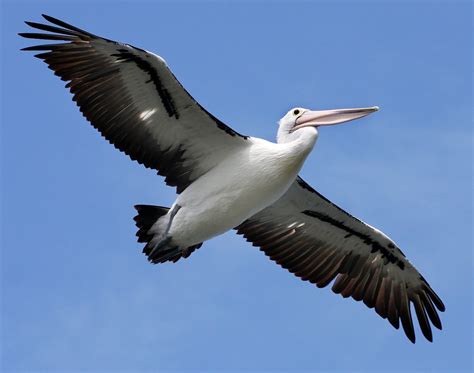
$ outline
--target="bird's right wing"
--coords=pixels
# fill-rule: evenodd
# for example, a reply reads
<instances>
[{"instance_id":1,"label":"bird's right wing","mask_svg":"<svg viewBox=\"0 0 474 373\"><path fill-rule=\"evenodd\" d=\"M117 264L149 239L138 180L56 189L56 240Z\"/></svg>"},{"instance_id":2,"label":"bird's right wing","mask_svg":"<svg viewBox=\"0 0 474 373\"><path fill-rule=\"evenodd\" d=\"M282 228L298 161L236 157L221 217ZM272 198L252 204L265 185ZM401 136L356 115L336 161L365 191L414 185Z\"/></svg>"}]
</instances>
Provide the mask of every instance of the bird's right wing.
<instances>
[{"instance_id":1,"label":"bird's right wing","mask_svg":"<svg viewBox=\"0 0 474 373\"><path fill-rule=\"evenodd\" d=\"M320 287L325 287L336 278L332 290L336 293L364 302L369 308L375 307L376 312L398 329L400 319L407 337L415 343L415 336L410 307L412 302L422 331L427 340L433 340L429 319L435 327L441 329L441 322L435 307L440 311L444 311L444 305L428 283L407 259L394 242L381 232L367 224L355 218L332 203L298 177L286 193L276 202L245 221L235 229L277 263L302 279L313 283Z\"/></svg>"},{"instance_id":2,"label":"bird's right wing","mask_svg":"<svg viewBox=\"0 0 474 373\"><path fill-rule=\"evenodd\" d=\"M54 25L26 22L29 26L49 33L22 33L18 35L28 38L52 41L57 43L28 47L23 50L42 51L35 56L42 59L61 79L65 81L82 113L101 134L117 148L147 167L155 169L166 178L168 185L176 186L179 193L200 176L211 169L227 155L249 145L247 138L236 132L208 112L190 96L170 70L162 58L147 51L100 37L49 16L42 16Z\"/></svg>"}]
</instances>

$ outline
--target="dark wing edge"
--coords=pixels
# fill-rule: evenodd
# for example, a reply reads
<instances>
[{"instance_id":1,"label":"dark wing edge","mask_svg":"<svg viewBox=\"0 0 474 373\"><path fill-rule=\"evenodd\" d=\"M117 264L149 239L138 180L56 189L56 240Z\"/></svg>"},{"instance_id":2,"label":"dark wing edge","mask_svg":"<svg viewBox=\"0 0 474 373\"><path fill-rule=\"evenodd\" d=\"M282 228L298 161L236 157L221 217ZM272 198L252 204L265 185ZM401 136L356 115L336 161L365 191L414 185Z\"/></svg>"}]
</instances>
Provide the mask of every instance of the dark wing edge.
<instances>
[{"instance_id":1,"label":"dark wing edge","mask_svg":"<svg viewBox=\"0 0 474 373\"><path fill-rule=\"evenodd\" d=\"M399 329L400 320L405 333L411 342L416 343L411 307L413 305L421 330L426 339L432 342L433 338L430 323L439 329L443 329L437 310L445 311L444 304L428 283L410 263L396 246L388 237L342 210L312 188L299 177L288 192L281 199L236 227L237 232L266 254L269 258L301 279L312 283L321 288L326 287L335 279L331 290L345 298L351 297L357 301L363 301L366 306L374 309L382 318L387 319L394 328ZM335 217L331 217L328 211L340 213Z\"/></svg>"},{"instance_id":2,"label":"dark wing edge","mask_svg":"<svg viewBox=\"0 0 474 373\"><path fill-rule=\"evenodd\" d=\"M162 144L159 140L161 135L158 128L140 123L136 120L144 112L142 103L127 90L127 78L121 70L124 62L132 62L128 66L134 66L136 73L132 78L140 74L142 86L153 83L157 96L155 102L160 101L168 128L181 121L179 108L182 112L192 110L198 114L197 122L202 126L209 124L219 129L212 133L222 131L234 138L248 139L226 125L206 110L186 91L168 68L161 58L142 49L103 38L71 25L53 17L43 14L42 16L53 25L25 21L32 28L51 33L18 33L25 38L52 41L57 43L31 46L21 49L25 51L40 51L35 56L45 62L52 71L64 81L69 82L65 85L73 95L73 99L86 119L112 144L131 158L148 168L157 170L160 175L164 176L167 185L176 186L178 194L198 177L212 168L210 157L199 165L200 156L208 150L199 149L194 143L191 148L201 150L201 154L189 154L186 144L169 142ZM192 141L193 133L186 140ZM186 118L187 122L188 128L190 120Z\"/></svg>"}]
</instances>

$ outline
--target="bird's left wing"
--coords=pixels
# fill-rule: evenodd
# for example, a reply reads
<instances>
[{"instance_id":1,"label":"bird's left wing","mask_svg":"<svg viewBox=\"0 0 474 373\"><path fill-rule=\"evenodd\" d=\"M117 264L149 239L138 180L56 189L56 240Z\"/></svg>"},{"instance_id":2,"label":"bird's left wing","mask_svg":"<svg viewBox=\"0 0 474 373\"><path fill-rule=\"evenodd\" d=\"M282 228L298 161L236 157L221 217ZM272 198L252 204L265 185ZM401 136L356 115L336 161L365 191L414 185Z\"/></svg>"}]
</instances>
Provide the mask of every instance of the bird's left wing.
<instances>
[{"instance_id":1,"label":"bird's left wing","mask_svg":"<svg viewBox=\"0 0 474 373\"><path fill-rule=\"evenodd\" d=\"M22 50L42 51L35 56L45 61L55 74L65 81L82 113L101 134L117 148L147 167L156 169L169 185L176 186L179 193L200 176L210 170L229 153L248 146L247 137L236 132L208 112L190 96L171 72L162 58L147 51L100 37L49 16L42 16L54 25L26 22L30 26L47 33L19 33L22 37L52 41L57 43L27 47Z\"/></svg>"},{"instance_id":2,"label":"bird's left wing","mask_svg":"<svg viewBox=\"0 0 474 373\"><path fill-rule=\"evenodd\" d=\"M315 284L319 287L324 287L336 279L331 289L345 297L351 297L358 301L362 300L370 308L375 307L376 312L398 329L400 319L407 337L415 343L415 336L410 308L412 302L424 337L432 341L431 323L441 330L441 323L436 308L440 311L446 310L443 303L427 282L407 259L394 242L381 232L348 214L321 195L299 177L282 197L270 206L251 217L235 229L255 246L259 246L264 253L280 265L302 279Z\"/></svg>"}]
</instances>

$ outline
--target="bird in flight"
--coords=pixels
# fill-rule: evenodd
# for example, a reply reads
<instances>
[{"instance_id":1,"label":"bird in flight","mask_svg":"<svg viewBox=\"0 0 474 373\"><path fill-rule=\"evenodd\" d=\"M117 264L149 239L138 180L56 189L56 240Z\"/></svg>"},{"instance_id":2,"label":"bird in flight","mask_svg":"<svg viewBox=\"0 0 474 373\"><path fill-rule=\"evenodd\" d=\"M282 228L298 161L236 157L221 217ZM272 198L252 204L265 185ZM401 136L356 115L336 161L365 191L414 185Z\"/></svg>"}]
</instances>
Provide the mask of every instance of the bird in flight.
<instances>
[{"instance_id":1,"label":"bird in flight","mask_svg":"<svg viewBox=\"0 0 474 373\"><path fill-rule=\"evenodd\" d=\"M335 293L363 302L398 329L401 324L410 341L416 342L411 309L413 305L423 335L432 342L431 324L440 330L442 326L437 310L446 310L440 298L392 240L380 231L347 213L312 188L298 174L317 140L319 127L332 125L357 119L377 111L378 107L314 111L299 107L292 109L280 120L276 143L238 133L203 108L182 86L161 57L145 50L98 36L46 15L42 15L50 24L25 22L30 26L43 32L19 33L23 37L54 42L22 48L27 51L40 51L35 56L44 61L66 84L84 117L113 145L132 159L164 176L166 184L176 187L178 197L170 208L146 205L136 205L137 214L134 219L138 228L138 241L145 244L143 251L152 263L174 262L188 257L208 239L234 229L278 264L300 278L322 288L333 282L332 289Z\"/></svg>"}]
</instances>

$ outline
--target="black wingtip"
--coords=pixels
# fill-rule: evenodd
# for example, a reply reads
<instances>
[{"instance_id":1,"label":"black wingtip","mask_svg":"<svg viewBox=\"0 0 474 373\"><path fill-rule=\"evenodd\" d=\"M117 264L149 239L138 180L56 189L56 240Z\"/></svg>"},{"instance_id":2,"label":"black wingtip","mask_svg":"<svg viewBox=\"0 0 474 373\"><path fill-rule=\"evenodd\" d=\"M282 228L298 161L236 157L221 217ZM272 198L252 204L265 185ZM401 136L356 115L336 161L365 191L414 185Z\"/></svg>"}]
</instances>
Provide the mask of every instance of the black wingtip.
<instances>
[{"instance_id":1,"label":"black wingtip","mask_svg":"<svg viewBox=\"0 0 474 373\"><path fill-rule=\"evenodd\" d=\"M436 293L431 287L427 280L420 274L419 278L425 285L425 289L427 292L431 300L432 300L436 307L440 312L445 312L446 308L444 304L440 298Z\"/></svg>"},{"instance_id":2,"label":"black wingtip","mask_svg":"<svg viewBox=\"0 0 474 373\"><path fill-rule=\"evenodd\" d=\"M428 286L428 294L431 299L435 305L437 309L441 312L445 312L446 308L444 304L437 294Z\"/></svg>"},{"instance_id":3,"label":"black wingtip","mask_svg":"<svg viewBox=\"0 0 474 373\"><path fill-rule=\"evenodd\" d=\"M44 14L42 14L42 17L49 22L58 26L64 27L65 28L69 30L78 32L84 35L95 39L96 35L74 26L58 19L54 17Z\"/></svg>"},{"instance_id":4,"label":"black wingtip","mask_svg":"<svg viewBox=\"0 0 474 373\"><path fill-rule=\"evenodd\" d=\"M28 51L37 50L36 47L37 46L29 46L31 47L26 47L19 49L22 51ZM18 34L18 35L22 36L19 34Z\"/></svg>"},{"instance_id":5,"label":"black wingtip","mask_svg":"<svg viewBox=\"0 0 474 373\"><path fill-rule=\"evenodd\" d=\"M53 17L43 13L40 15L46 20L50 22L54 23L54 21L59 21L59 20Z\"/></svg>"},{"instance_id":6,"label":"black wingtip","mask_svg":"<svg viewBox=\"0 0 474 373\"><path fill-rule=\"evenodd\" d=\"M66 24L66 23L54 17L50 16L46 14L41 14L42 17L49 22L55 24L59 24L63 25Z\"/></svg>"}]
</instances>

